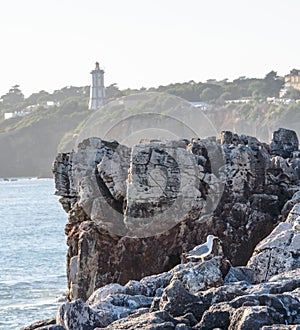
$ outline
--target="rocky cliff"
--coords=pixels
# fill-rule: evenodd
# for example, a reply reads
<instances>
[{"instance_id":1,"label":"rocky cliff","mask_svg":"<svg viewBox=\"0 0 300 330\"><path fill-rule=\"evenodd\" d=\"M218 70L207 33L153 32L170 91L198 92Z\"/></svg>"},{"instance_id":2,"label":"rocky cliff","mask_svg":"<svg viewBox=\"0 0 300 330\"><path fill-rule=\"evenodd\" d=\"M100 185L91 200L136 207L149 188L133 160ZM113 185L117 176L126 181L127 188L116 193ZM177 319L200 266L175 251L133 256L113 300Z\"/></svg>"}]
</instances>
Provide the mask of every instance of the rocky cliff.
<instances>
[{"instance_id":1,"label":"rocky cliff","mask_svg":"<svg viewBox=\"0 0 300 330\"><path fill-rule=\"evenodd\" d=\"M297 136L293 131L280 129L274 133L270 145L261 143L254 137L239 135L226 131L222 132L220 139L197 139L166 142L154 141L144 141L130 148L112 141L90 138L80 144L77 151L58 155L53 167L56 184L56 193L61 196L60 202L69 215L69 221L66 228L68 246L67 267L69 290L69 301L61 305L55 319L38 322L22 329L56 330L139 329L157 330L162 329L178 330L215 329L300 329L300 155ZM208 234L215 234L219 238L206 262L186 260L186 252L204 241Z\"/></svg>"},{"instance_id":2,"label":"rocky cliff","mask_svg":"<svg viewBox=\"0 0 300 330\"><path fill-rule=\"evenodd\" d=\"M197 139L166 142L154 141L144 141L130 148L113 141L104 141L98 138L90 138L83 141L74 152L58 155L53 167L56 185L56 194L62 196L60 200L69 217L66 229L68 247L67 268L70 301L81 298L85 300L97 289L109 283L125 284L130 280L138 280L145 276L168 271L185 260L184 253L205 240L208 234L214 234L221 239L215 247L214 253L225 258L234 266L245 265L251 256L256 245L265 238L293 207L292 198L299 189L300 162L297 135L292 131L281 129L274 133L272 142L268 145L259 141L254 137L239 135L227 131L221 132L221 138Z\"/></svg>"},{"instance_id":3,"label":"rocky cliff","mask_svg":"<svg viewBox=\"0 0 300 330\"><path fill-rule=\"evenodd\" d=\"M205 262L189 262L178 265L166 272L142 278L140 281L130 280L124 286L117 283L107 284L94 292L86 302L80 299L62 304L55 319L38 322L22 329L25 330L98 330L102 329L117 330L133 330L137 329L156 330L209 330L213 329L246 330L296 330L300 328L300 202L294 205L285 221L277 225L270 235L260 242L246 266L233 266L220 256L216 256Z\"/></svg>"}]
</instances>

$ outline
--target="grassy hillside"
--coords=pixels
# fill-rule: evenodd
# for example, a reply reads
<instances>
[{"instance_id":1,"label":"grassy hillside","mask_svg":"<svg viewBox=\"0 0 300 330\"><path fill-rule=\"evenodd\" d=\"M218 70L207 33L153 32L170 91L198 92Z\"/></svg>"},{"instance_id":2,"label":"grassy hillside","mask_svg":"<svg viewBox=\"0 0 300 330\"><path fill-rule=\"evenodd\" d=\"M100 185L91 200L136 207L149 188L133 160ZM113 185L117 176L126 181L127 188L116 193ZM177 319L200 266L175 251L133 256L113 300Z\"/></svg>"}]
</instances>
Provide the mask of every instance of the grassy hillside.
<instances>
[{"instance_id":1,"label":"grassy hillside","mask_svg":"<svg viewBox=\"0 0 300 330\"><path fill-rule=\"evenodd\" d=\"M91 113L87 110L87 106L83 106L76 102L66 102L61 106L48 109L41 107L23 117L17 117L0 122L0 152L1 158L0 173L0 177L38 176L43 177L51 177L51 165L55 157L62 139L68 133L72 135L77 126L88 118Z\"/></svg>"}]
</instances>

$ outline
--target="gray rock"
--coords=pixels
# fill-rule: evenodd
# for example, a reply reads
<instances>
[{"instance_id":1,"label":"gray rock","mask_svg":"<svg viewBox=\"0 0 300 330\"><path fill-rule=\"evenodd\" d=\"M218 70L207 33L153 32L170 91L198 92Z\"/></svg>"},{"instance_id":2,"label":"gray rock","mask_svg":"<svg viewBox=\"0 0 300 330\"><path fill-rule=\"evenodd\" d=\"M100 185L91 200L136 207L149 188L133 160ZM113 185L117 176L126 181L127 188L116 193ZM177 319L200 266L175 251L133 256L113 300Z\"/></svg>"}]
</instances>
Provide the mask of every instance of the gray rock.
<instances>
[{"instance_id":1,"label":"gray rock","mask_svg":"<svg viewBox=\"0 0 300 330\"><path fill-rule=\"evenodd\" d=\"M173 274L173 280L176 279L180 280L191 294L195 294L200 291L206 290L212 287L222 286L223 282L223 277L220 269L222 260L220 257L216 257L204 263L198 262L191 262L187 264L183 267L180 265L176 267L171 271Z\"/></svg>"},{"instance_id":2,"label":"gray rock","mask_svg":"<svg viewBox=\"0 0 300 330\"><path fill-rule=\"evenodd\" d=\"M175 330L192 330L192 328L183 323L180 323L176 325Z\"/></svg>"},{"instance_id":3,"label":"gray rock","mask_svg":"<svg viewBox=\"0 0 300 330\"><path fill-rule=\"evenodd\" d=\"M296 204L300 203L300 191L296 191L291 199L286 202L282 209L282 214L284 219L286 219L290 211L291 211L295 204ZM298 187L298 190L300 190L300 187ZM300 175L298 176L299 178L300 176Z\"/></svg>"},{"instance_id":4,"label":"gray rock","mask_svg":"<svg viewBox=\"0 0 300 330\"><path fill-rule=\"evenodd\" d=\"M218 303L223 302L229 302L233 300L234 298L245 295L246 293L243 289L246 287L240 287L236 285L225 285L215 288L211 288L203 292L197 294L198 297L208 306Z\"/></svg>"},{"instance_id":5,"label":"gray rock","mask_svg":"<svg viewBox=\"0 0 300 330\"><path fill-rule=\"evenodd\" d=\"M147 295L150 296L154 296L159 288L165 288L170 282L172 278L173 274L170 272L171 273L166 272L161 274L143 277L139 283L147 287Z\"/></svg>"},{"instance_id":6,"label":"gray rock","mask_svg":"<svg viewBox=\"0 0 300 330\"><path fill-rule=\"evenodd\" d=\"M77 300L73 302L68 302L61 305L58 312L56 319L57 325L61 326L67 330L93 330L97 327L105 326L102 319L96 311L88 306L81 300Z\"/></svg>"},{"instance_id":7,"label":"gray rock","mask_svg":"<svg viewBox=\"0 0 300 330\"><path fill-rule=\"evenodd\" d=\"M53 326L49 326L36 328L34 329L38 330L65 330L65 328L61 326L55 325L51 325Z\"/></svg>"},{"instance_id":8,"label":"gray rock","mask_svg":"<svg viewBox=\"0 0 300 330\"><path fill-rule=\"evenodd\" d=\"M298 150L299 145L297 136L295 132L294 131L282 128L280 128L272 134L274 135L273 136L272 141L270 145L271 153L275 155L278 155L284 158L289 158L293 156L293 152Z\"/></svg>"},{"instance_id":9,"label":"gray rock","mask_svg":"<svg viewBox=\"0 0 300 330\"><path fill-rule=\"evenodd\" d=\"M182 315L188 312L193 312L193 314L198 314L200 309L202 312L205 307L204 307L201 300L188 292L179 280L175 280L170 283L170 285L165 288L162 296L160 300L159 306L160 310L166 311L174 317Z\"/></svg>"},{"instance_id":10,"label":"gray rock","mask_svg":"<svg viewBox=\"0 0 300 330\"><path fill-rule=\"evenodd\" d=\"M287 293L274 295L275 294L262 295L258 297L258 299L261 305L270 307L277 311L284 318L282 323L289 324L295 324L300 323L300 301L295 297L294 297L292 292L288 294Z\"/></svg>"},{"instance_id":11,"label":"gray rock","mask_svg":"<svg viewBox=\"0 0 300 330\"><path fill-rule=\"evenodd\" d=\"M114 141L106 141L96 138L90 138L83 141L76 152L58 155L53 167L56 185L56 194L62 196L60 201L69 215L69 222L66 226L69 247L67 261L69 300L80 298L85 300L97 289L109 283L117 283L124 285L130 280L138 280L146 276L165 272L184 261L184 253L205 241L208 234L218 235L222 242L214 246L212 255L224 256L233 266L245 265L251 256L256 245L274 229L275 224L282 220L281 209L296 191L296 185L299 179L297 146L294 134L281 131L281 135L285 136L284 145L277 144L270 155L270 148L253 137L226 132L222 132L221 143L212 138L164 142L154 141L144 141L130 149ZM157 286L150 283L131 283L124 294L138 294L154 297ZM199 278L199 284L182 280L192 293L208 288L209 284ZM275 152L276 150L294 150L291 158L284 158ZM282 269L289 269L291 259L289 255ZM265 261L269 251L262 251ZM167 278L162 288L170 284Z\"/></svg>"},{"instance_id":12,"label":"gray rock","mask_svg":"<svg viewBox=\"0 0 300 330\"><path fill-rule=\"evenodd\" d=\"M195 326L198 322L194 315L192 313L188 313L182 316L174 318L178 321L178 324L185 324L190 327L191 327Z\"/></svg>"},{"instance_id":13,"label":"gray rock","mask_svg":"<svg viewBox=\"0 0 300 330\"><path fill-rule=\"evenodd\" d=\"M300 211L300 205L296 204L290 213L286 221L286 222L281 223L273 230L271 234L258 244L253 255L247 264L247 267L251 268L255 274L255 280L257 283L268 280L271 276L300 267L300 232L297 228L297 223Z\"/></svg>"},{"instance_id":14,"label":"gray rock","mask_svg":"<svg viewBox=\"0 0 300 330\"><path fill-rule=\"evenodd\" d=\"M230 284L238 282L243 281L249 284L253 284L254 282L254 273L252 269L247 267L230 267L229 271L225 277L224 282L224 284Z\"/></svg>"},{"instance_id":15,"label":"gray rock","mask_svg":"<svg viewBox=\"0 0 300 330\"><path fill-rule=\"evenodd\" d=\"M265 306L244 306L246 307L241 307L234 312L231 317L230 324L227 330L246 330L250 329L255 330L259 330L265 325L271 325L277 322L281 318L279 313L275 312L270 308Z\"/></svg>"},{"instance_id":16,"label":"gray rock","mask_svg":"<svg viewBox=\"0 0 300 330\"><path fill-rule=\"evenodd\" d=\"M138 315L134 314L127 317L114 322L105 329L109 330L134 330L138 329L153 330L173 330L178 322L166 312L162 310L162 312L147 313L142 315Z\"/></svg>"},{"instance_id":17,"label":"gray rock","mask_svg":"<svg viewBox=\"0 0 300 330\"><path fill-rule=\"evenodd\" d=\"M275 324L277 325L264 326L260 329L265 330L300 330L300 324L296 325L291 325L279 324Z\"/></svg>"},{"instance_id":18,"label":"gray rock","mask_svg":"<svg viewBox=\"0 0 300 330\"><path fill-rule=\"evenodd\" d=\"M57 326L56 325L56 320L55 318L51 318L51 319L44 320L35 322L29 325L23 327L19 330L33 330L50 327L59 327ZM61 329L52 329L55 330L63 330Z\"/></svg>"},{"instance_id":19,"label":"gray rock","mask_svg":"<svg viewBox=\"0 0 300 330\"><path fill-rule=\"evenodd\" d=\"M95 291L88 300L87 303L90 307L97 311L97 313L101 319L103 324L108 325L117 320L125 317L139 309L146 307L150 307L154 298L147 296L138 293L147 293L147 287L139 282L135 281L130 281L126 286L122 286L116 283L109 284ZM132 293L128 295L126 292Z\"/></svg>"},{"instance_id":20,"label":"gray rock","mask_svg":"<svg viewBox=\"0 0 300 330\"><path fill-rule=\"evenodd\" d=\"M195 327L196 329L207 330L215 329L216 328L227 329L230 323L230 317L234 310L233 309L229 304L225 303L218 303L220 304L213 305L206 311L204 313L201 320Z\"/></svg>"}]
</instances>

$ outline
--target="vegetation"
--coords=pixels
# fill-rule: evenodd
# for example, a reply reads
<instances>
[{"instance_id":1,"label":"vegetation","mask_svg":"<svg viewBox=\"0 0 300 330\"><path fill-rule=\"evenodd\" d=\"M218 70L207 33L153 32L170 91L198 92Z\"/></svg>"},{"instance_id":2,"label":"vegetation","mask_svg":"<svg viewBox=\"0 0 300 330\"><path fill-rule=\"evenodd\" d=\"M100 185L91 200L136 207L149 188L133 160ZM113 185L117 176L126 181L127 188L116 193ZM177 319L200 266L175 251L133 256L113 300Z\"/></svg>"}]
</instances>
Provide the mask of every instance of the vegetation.
<instances>
[{"instance_id":1,"label":"vegetation","mask_svg":"<svg viewBox=\"0 0 300 330\"><path fill-rule=\"evenodd\" d=\"M228 100L247 98L256 98L279 97L279 91L282 89L284 81L282 77L278 77L276 71L270 71L263 79L240 77L230 82L226 79L219 81L212 79L209 80L205 83L192 81L181 83L172 84L165 86L160 86L157 88L153 88L134 90L129 89L120 91L116 84L107 87L107 93L110 98L125 96L134 93L138 93L147 91L152 92L160 92L172 94L180 97L189 101L204 101L212 103L221 103Z\"/></svg>"},{"instance_id":2,"label":"vegetation","mask_svg":"<svg viewBox=\"0 0 300 330\"><path fill-rule=\"evenodd\" d=\"M105 126L109 127L116 119L126 121L126 114L138 118L137 114L149 111L160 112L164 115L182 113L192 121L195 114L186 101L203 101L210 104L210 110L205 113L218 131L226 129L257 136L268 141L271 131L279 126L295 129L299 135L300 104L295 101L300 100L300 91L291 89L287 92L286 97L294 100L289 102L278 101L279 93L285 81L274 71L270 71L263 79L240 77L232 81L210 79L204 83L192 81L172 84L157 87L120 90L116 83L106 87L107 101L111 103L102 110L100 117L95 117L93 111L88 111L89 86L81 87L68 86L50 93L42 90L25 98L19 85L12 86L6 94L0 97L0 153L3 160L0 170L0 176L27 175L50 175L50 165L57 151L70 151L81 137L82 133L93 134L84 128L89 127L103 130ZM5 120L3 114L7 112L17 112L21 115ZM290 74L299 74L300 70L292 69ZM163 95L152 97L152 92L159 92ZM131 124L126 122L124 127L134 129ZM154 125L159 125L159 119L154 119ZM134 125L138 126L143 123L137 120ZM127 97L120 100L110 102L122 97ZM232 100L240 100L233 104ZM170 97L164 97L167 93Z\"/></svg>"}]
</instances>

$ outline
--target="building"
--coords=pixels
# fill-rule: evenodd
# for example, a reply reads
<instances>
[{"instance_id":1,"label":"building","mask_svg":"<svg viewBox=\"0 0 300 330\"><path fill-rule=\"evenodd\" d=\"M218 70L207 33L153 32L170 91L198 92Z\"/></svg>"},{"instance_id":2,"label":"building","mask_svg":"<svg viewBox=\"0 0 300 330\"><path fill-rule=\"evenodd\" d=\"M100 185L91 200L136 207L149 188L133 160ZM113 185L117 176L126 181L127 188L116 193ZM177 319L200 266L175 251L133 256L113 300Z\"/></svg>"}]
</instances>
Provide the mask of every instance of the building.
<instances>
[{"instance_id":1,"label":"building","mask_svg":"<svg viewBox=\"0 0 300 330\"><path fill-rule=\"evenodd\" d=\"M90 110L97 110L104 106L106 102L105 101L105 97L104 76L104 70L101 69L98 62L96 62L96 66L94 70L91 71L92 77L92 85L90 90L89 109Z\"/></svg>"},{"instance_id":2,"label":"building","mask_svg":"<svg viewBox=\"0 0 300 330\"><path fill-rule=\"evenodd\" d=\"M300 91L300 70L293 70L292 72L284 77L284 87L287 89L293 88Z\"/></svg>"},{"instance_id":3,"label":"building","mask_svg":"<svg viewBox=\"0 0 300 330\"><path fill-rule=\"evenodd\" d=\"M284 97L287 92L292 89L296 89L296 90L300 91L300 70L293 69L289 74L284 77L284 87L280 92L280 97Z\"/></svg>"},{"instance_id":4,"label":"building","mask_svg":"<svg viewBox=\"0 0 300 330\"><path fill-rule=\"evenodd\" d=\"M211 106L208 103L200 101L196 101L194 102L188 102L194 107L200 109L204 111L208 110Z\"/></svg>"},{"instance_id":5,"label":"building","mask_svg":"<svg viewBox=\"0 0 300 330\"><path fill-rule=\"evenodd\" d=\"M14 112L5 112L4 114L4 118L5 120L17 117L22 117L28 114L29 114L29 112L23 111L16 111Z\"/></svg>"}]
</instances>

